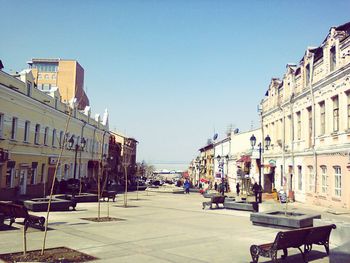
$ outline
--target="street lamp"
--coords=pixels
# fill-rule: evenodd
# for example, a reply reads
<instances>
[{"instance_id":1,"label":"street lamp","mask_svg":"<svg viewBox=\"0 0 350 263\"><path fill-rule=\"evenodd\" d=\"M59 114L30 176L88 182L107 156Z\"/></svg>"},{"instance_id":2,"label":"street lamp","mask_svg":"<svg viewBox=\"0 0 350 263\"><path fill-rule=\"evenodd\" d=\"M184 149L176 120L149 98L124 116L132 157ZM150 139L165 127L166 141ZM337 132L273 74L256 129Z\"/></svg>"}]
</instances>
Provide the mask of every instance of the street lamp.
<instances>
[{"instance_id":1,"label":"street lamp","mask_svg":"<svg viewBox=\"0 0 350 263\"><path fill-rule=\"evenodd\" d=\"M197 157L195 163L195 167L198 172L198 185L197 185L199 188L200 180L200 170L201 166L200 163L201 165L200 159L201 158Z\"/></svg>"},{"instance_id":2,"label":"street lamp","mask_svg":"<svg viewBox=\"0 0 350 263\"><path fill-rule=\"evenodd\" d=\"M79 144L78 140L77 142L74 146L75 140L74 139L74 135L69 139L68 144L69 142L69 149L72 149L74 147L75 151L74 166L74 179L76 179L76 174L77 156L78 150L83 151L85 147L86 141L83 137L81 138L80 145Z\"/></svg>"},{"instance_id":3,"label":"street lamp","mask_svg":"<svg viewBox=\"0 0 350 263\"><path fill-rule=\"evenodd\" d=\"M225 178L224 174L225 176L224 169L224 161L226 158L227 167L228 165L229 155L223 156L218 155L216 158L217 158L219 171L221 172L222 186L221 184L222 191L222 195L224 195L225 189Z\"/></svg>"},{"instance_id":4,"label":"street lamp","mask_svg":"<svg viewBox=\"0 0 350 263\"><path fill-rule=\"evenodd\" d=\"M258 165L259 173L259 190L259 203L263 202L262 201L262 193L261 188L262 190L261 183L261 168L262 156L263 148L261 143L260 141L258 145L259 149L259 161ZM269 135L268 134L265 138L265 146L267 151L268 149L269 145L270 147L271 139ZM253 133L251 137L250 138L250 142L253 150L256 143L256 138Z\"/></svg>"}]
</instances>

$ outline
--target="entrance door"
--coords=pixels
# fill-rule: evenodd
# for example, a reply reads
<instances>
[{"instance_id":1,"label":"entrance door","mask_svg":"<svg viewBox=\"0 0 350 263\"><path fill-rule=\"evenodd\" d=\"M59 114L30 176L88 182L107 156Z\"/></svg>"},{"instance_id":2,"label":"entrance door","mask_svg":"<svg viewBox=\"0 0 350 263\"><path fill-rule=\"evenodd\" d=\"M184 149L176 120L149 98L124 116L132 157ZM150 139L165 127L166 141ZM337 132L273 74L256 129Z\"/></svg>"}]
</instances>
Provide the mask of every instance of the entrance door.
<instances>
[{"instance_id":1,"label":"entrance door","mask_svg":"<svg viewBox=\"0 0 350 263\"><path fill-rule=\"evenodd\" d=\"M273 192L272 191L274 179L274 172L268 174L264 174L264 192L269 193Z\"/></svg>"},{"instance_id":2,"label":"entrance door","mask_svg":"<svg viewBox=\"0 0 350 263\"><path fill-rule=\"evenodd\" d=\"M21 169L20 172L20 193L21 195L25 195L26 194L27 178L27 174L28 170L26 169Z\"/></svg>"}]
</instances>

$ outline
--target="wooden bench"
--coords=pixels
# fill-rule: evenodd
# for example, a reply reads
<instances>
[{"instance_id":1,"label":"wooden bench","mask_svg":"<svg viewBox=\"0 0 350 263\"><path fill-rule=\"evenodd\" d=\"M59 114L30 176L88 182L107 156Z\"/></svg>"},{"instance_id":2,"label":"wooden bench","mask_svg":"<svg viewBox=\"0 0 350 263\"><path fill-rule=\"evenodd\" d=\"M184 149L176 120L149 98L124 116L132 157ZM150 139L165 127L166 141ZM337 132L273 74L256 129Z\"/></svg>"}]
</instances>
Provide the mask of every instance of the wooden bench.
<instances>
[{"instance_id":1,"label":"wooden bench","mask_svg":"<svg viewBox=\"0 0 350 263\"><path fill-rule=\"evenodd\" d=\"M21 205L0 202L0 211L4 216L4 218L10 220L10 227L14 223L16 218L24 218L24 224L25 228L28 228L29 226L43 230L45 229L44 225L45 223L45 219L46 218L33 215L30 215L27 210L27 208Z\"/></svg>"},{"instance_id":2,"label":"wooden bench","mask_svg":"<svg viewBox=\"0 0 350 263\"><path fill-rule=\"evenodd\" d=\"M220 207L219 206L219 204L223 204L224 206L225 197L227 196L212 196L210 201L208 202L204 202L202 203L203 207L202 209L205 209L206 206L210 206L210 209L212 209L212 204L216 204L216 208Z\"/></svg>"},{"instance_id":3,"label":"wooden bench","mask_svg":"<svg viewBox=\"0 0 350 263\"><path fill-rule=\"evenodd\" d=\"M301 252L304 262L308 262L306 258L308 253L312 250L312 245L316 244L318 245L322 245L325 247L327 255L329 255L329 239L331 230L337 228L333 223L332 225L328 225L316 227L311 227L294 230L278 232L275 239L273 243L269 243L260 245L253 245L250 247L250 251L252 258L252 262L257 263L259 256L267 257L271 258L272 262L277 262L277 254L278 250L283 250L282 260L288 256L287 248L297 248ZM304 251L302 250L301 246L304 246Z\"/></svg>"}]
</instances>

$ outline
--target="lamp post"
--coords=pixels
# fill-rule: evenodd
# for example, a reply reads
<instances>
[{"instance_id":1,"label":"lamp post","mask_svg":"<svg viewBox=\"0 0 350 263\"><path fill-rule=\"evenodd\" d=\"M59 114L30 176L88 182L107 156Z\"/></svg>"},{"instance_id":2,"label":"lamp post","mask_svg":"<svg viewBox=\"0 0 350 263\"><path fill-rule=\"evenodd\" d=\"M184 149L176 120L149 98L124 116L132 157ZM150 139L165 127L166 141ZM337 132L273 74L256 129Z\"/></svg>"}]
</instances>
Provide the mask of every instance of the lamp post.
<instances>
[{"instance_id":1,"label":"lamp post","mask_svg":"<svg viewBox=\"0 0 350 263\"><path fill-rule=\"evenodd\" d=\"M221 172L221 177L222 183L220 191L221 189L222 191L222 195L224 195L225 191L225 181L224 164L224 163L225 158L228 166L229 155L223 156L218 155L216 158L217 158L219 171Z\"/></svg>"},{"instance_id":2,"label":"lamp post","mask_svg":"<svg viewBox=\"0 0 350 263\"><path fill-rule=\"evenodd\" d=\"M201 158L197 157L195 162L195 166L196 170L198 173L198 181L197 185L199 188L200 180L200 159Z\"/></svg>"},{"instance_id":3,"label":"lamp post","mask_svg":"<svg viewBox=\"0 0 350 263\"><path fill-rule=\"evenodd\" d=\"M261 143L260 141L258 145L259 149L259 161L258 165L259 173L259 181L258 179L259 186L259 203L263 202L262 201L262 197L261 176L261 168L262 156L263 148ZM269 135L268 134L265 138L265 146L267 151L268 149L269 145L270 147L271 139ZM256 138L253 133L251 137L250 138L250 142L253 150L256 143Z\"/></svg>"},{"instance_id":4,"label":"lamp post","mask_svg":"<svg viewBox=\"0 0 350 263\"><path fill-rule=\"evenodd\" d=\"M78 150L83 151L85 147L86 141L83 136L81 139L80 144L80 146L78 140L77 143L74 145L75 142L74 137L73 135L69 140L68 142L69 144L69 149L72 149L74 146L75 151L74 166L74 173L73 178L76 179L76 175L77 157Z\"/></svg>"}]
</instances>

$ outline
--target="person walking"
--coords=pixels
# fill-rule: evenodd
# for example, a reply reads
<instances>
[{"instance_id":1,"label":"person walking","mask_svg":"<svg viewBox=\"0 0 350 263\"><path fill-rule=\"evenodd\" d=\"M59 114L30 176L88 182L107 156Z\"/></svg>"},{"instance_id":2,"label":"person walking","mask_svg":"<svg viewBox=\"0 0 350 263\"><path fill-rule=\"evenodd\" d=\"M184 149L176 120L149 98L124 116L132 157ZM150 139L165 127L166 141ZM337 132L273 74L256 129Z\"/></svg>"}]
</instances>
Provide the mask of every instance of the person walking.
<instances>
[{"instance_id":1,"label":"person walking","mask_svg":"<svg viewBox=\"0 0 350 263\"><path fill-rule=\"evenodd\" d=\"M185 192L187 194L189 194L190 187L190 183L187 178L184 184Z\"/></svg>"},{"instance_id":2,"label":"person walking","mask_svg":"<svg viewBox=\"0 0 350 263\"><path fill-rule=\"evenodd\" d=\"M236 187L236 193L238 197L240 193L240 186L239 182L237 182Z\"/></svg>"},{"instance_id":3,"label":"person walking","mask_svg":"<svg viewBox=\"0 0 350 263\"><path fill-rule=\"evenodd\" d=\"M214 187L214 188L216 191L218 187L217 182L215 182Z\"/></svg>"},{"instance_id":4,"label":"person walking","mask_svg":"<svg viewBox=\"0 0 350 263\"><path fill-rule=\"evenodd\" d=\"M254 193L256 202L261 202L259 192L260 194L261 188L257 183L258 182L255 182L252 188L252 190Z\"/></svg>"}]
</instances>

